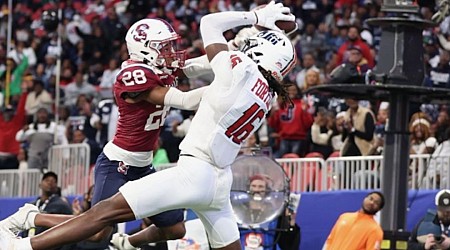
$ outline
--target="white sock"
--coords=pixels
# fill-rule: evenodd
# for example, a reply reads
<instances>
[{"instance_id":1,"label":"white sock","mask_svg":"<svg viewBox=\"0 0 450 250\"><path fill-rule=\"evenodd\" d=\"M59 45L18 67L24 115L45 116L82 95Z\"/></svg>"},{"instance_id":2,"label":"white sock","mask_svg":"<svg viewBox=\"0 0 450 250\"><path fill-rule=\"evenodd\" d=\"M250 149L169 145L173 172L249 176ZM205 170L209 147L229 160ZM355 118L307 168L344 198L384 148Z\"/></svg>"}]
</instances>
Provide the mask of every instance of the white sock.
<instances>
[{"instance_id":1,"label":"white sock","mask_svg":"<svg viewBox=\"0 0 450 250\"><path fill-rule=\"evenodd\" d=\"M33 250L32 246L31 245L31 238L27 237L28 238L15 239L14 242L14 249L21 250Z\"/></svg>"}]
</instances>

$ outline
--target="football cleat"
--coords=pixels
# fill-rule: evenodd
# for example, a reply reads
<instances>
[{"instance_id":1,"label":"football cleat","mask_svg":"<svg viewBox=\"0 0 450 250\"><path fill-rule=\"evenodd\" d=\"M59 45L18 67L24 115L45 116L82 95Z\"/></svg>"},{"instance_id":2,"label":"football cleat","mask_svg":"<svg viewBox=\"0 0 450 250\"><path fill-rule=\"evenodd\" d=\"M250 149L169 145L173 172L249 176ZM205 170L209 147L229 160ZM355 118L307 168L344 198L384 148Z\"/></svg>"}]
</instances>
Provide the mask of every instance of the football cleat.
<instances>
[{"instance_id":1,"label":"football cleat","mask_svg":"<svg viewBox=\"0 0 450 250\"><path fill-rule=\"evenodd\" d=\"M131 244L125 244L129 241L126 239L130 236L129 235L121 233L117 233L113 234L111 241L110 241L117 250L139 250L142 248L137 248L132 246Z\"/></svg>"},{"instance_id":2,"label":"football cleat","mask_svg":"<svg viewBox=\"0 0 450 250\"><path fill-rule=\"evenodd\" d=\"M35 216L30 216L34 214L40 213L39 208L32 204L25 204L25 205L21 207L18 211L0 222L0 227L2 227L9 230L13 233L17 235L20 231L27 230L33 227L34 227L34 220Z\"/></svg>"}]
</instances>

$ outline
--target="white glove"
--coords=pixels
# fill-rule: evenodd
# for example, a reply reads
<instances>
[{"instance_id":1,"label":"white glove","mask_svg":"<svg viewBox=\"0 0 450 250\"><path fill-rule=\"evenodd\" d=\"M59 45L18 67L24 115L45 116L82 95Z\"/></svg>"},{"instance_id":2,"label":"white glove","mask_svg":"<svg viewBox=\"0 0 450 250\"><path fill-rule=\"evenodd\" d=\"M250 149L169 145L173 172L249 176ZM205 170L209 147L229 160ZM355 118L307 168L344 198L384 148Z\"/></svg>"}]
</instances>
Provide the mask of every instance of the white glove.
<instances>
[{"instance_id":1,"label":"white glove","mask_svg":"<svg viewBox=\"0 0 450 250\"><path fill-rule=\"evenodd\" d=\"M229 49L232 50L240 50L243 46L245 44L245 40L254 35L258 33L259 31L256 27L252 26L253 27L247 27L242 29L238 32L233 40L229 44Z\"/></svg>"},{"instance_id":2,"label":"white glove","mask_svg":"<svg viewBox=\"0 0 450 250\"><path fill-rule=\"evenodd\" d=\"M254 11L256 15L257 19L257 25L267 28L272 30L281 31L275 24L276 21L295 21L295 16L290 13L289 7L284 7L282 3L276 3L272 1L264 7L259 9L255 9Z\"/></svg>"}]
</instances>

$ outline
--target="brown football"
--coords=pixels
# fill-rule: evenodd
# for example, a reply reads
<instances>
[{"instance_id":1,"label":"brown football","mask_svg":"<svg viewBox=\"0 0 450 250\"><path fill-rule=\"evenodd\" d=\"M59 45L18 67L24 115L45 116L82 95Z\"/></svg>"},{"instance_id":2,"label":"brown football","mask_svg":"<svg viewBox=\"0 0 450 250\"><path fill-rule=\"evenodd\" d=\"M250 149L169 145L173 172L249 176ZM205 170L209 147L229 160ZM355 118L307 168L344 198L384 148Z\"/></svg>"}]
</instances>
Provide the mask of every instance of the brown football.
<instances>
[{"instance_id":1,"label":"brown football","mask_svg":"<svg viewBox=\"0 0 450 250\"><path fill-rule=\"evenodd\" d=\"M287 34L292 31L296 29L297 29L297 27L296 22L290 21L276 21L275 24L276 26ZM254 26L259 30L267 30L267 28L257 25Z\"/></svg>"},{"instance_id":2,"label":"brown football","mask_svg":"<svg viewBox=\"0 0 450 250\"><path fill-rule=\"evenodd\" d=\"M297 25L295 21L283 21L279 20L281 21L276 21L275 24L276 26L287 34L290 32L291 32L296 29L297 29ZM258 25L254 25L257 29L261 31L263 30L267 30L267 28ZM254 9L254 10L262 8L266 6L266 4L262 4L264 5L260 5L255 8ZM291 13L290 15L292 15Z\"/></svg>"}]
</instances>

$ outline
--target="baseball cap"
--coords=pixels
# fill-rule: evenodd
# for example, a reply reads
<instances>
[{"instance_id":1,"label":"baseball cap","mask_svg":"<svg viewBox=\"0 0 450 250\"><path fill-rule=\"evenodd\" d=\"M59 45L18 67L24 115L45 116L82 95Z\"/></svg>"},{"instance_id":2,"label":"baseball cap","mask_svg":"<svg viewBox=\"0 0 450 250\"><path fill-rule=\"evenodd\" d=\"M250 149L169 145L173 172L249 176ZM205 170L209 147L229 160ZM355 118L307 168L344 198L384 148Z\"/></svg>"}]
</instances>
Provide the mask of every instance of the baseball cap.
<instances>
[{"instance_id":1,"label":"baseball cap","mask_svg":"<svg viewBox=\"0 0 450 250\"><path fill-rule=\"evenodd\" d=\"M347 48L348 51L353 50L355 50L359 52L360 53L362 53L362 50L360 46L354 45L355 46L351 46Z\"/></svg>"},{"instance_id":2,"label":"baseball cap","mask_svg":"<svg viewBox=\"0 0 450 250\"><path fill-rule=\"evenodd\" d=\"M435 205L439 207L437 208L443 208L450 209L450 190L446 189L445 189L438 192L435 197Z\"/></svg>"},{"instance_id":3,"label":"baseball cap","mask_svg":"<svg viewBox=\"0 0 450 250\"><path fill-rule=\"evenodd\" d=\"M58 177L57 174L51 171L44 173L43 178L42 176L42 180L46 179L48 177L54 177L56 181L58 181Z\"/></svg>"}]
</instances>

